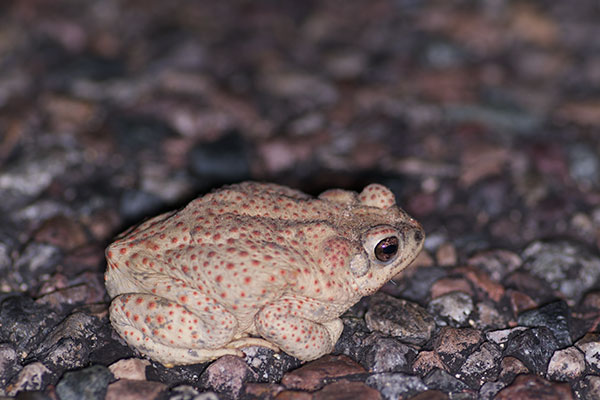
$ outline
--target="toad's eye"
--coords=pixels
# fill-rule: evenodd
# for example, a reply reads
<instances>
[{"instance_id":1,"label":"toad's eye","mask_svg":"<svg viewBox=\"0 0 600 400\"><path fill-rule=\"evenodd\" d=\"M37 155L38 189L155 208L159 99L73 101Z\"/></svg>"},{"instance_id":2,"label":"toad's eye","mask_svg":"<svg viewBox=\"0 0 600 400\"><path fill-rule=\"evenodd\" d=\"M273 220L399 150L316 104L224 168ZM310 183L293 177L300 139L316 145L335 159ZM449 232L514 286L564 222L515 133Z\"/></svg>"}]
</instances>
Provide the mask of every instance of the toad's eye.
<instances>
[{"instance_id":1,"label":"toad's eye","mask_svg":"<svg viewBox=\"0 0 600 400\"><path fill-rule=\"evenodd\" d=\"M391 236L382 240L376 245L374 250L375 256L378 260L383 262L387 262L393 259L397 255L399 247L399 239L395 236Z\"/></svg>"}]
</instances>

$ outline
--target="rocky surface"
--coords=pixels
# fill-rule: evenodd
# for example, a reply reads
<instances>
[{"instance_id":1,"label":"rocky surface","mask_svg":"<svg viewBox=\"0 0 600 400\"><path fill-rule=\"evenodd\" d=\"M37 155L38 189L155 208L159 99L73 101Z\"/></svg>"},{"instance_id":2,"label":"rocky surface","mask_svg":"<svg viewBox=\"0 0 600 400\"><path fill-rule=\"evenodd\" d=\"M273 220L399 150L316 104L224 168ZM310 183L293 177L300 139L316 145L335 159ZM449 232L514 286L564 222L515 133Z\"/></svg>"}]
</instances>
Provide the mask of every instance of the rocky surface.
<instances>
[{"instance_id":1,"label":"rocky surface","mask_svg":"<svg viewBox=\"0 0 600 400\"><path fill-rule=\"evenodd\" d=\"M451 399L600 399L600 141L600 52L597 2L591 0L547 2L507 1L416 2L396 0L250 2L94 0L2 1L0 12L0 396L48 399L94 398L163 399ZM384 287L380 293L355 305L344 316L344 331L333 354L307 364L263 348L248 348L245 358L227 357L212 363L170 368L143 359L119 339L107 320L107 296L103 285L104 249L118 231L157 213L183 205L193 198L223 184L248 179L277 182L314 194L334 186L357 190L374 181L392 188L403 207L423 224L428 235L424 251L413 266Z\"/></svg>"}]
</instances>

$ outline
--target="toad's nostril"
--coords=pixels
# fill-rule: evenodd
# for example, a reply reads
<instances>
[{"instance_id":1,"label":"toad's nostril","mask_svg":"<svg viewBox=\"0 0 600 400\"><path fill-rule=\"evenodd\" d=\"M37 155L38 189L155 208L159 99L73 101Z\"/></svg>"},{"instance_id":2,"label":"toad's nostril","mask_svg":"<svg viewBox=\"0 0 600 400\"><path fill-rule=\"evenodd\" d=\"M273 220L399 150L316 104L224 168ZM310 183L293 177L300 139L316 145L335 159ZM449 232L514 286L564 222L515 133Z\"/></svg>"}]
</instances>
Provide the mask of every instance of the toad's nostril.
<instances>
[{"instance_id":1,"label":"toad's nostril","mask_svg":"<svg viewBox=\"0 0 600 400\"><path fill-rule=\"evenodd\" d=\"M424 235L422 231L420 230L416 230L414 234L414 240L418 243L419 243L424 240Z\"/></svg>"}]
</instances>

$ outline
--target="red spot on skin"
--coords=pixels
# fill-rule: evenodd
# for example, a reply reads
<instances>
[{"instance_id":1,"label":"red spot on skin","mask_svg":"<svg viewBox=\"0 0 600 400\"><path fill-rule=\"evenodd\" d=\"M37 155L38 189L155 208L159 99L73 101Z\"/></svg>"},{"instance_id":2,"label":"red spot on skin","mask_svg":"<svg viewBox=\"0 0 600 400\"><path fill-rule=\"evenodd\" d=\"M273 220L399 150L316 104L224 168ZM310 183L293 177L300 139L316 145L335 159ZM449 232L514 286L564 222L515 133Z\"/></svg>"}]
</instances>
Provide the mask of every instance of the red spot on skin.
<instances>
[{"instance_id":1,"label":"red spot on skin","mask_svg":"<svg viewBox=\"0 0 600 400\"><path fill-rule=\"evenodd\" d=\"M215 279L218 283L222 282L223 278L221 275L217 275L215 278Z\"/></svg>"},{"instance_id":2,"label":"red spot on skin","mask_svg":"<svg viewBox=\"0 0 600 400\"><path fill-rule=\"evenodd\" d=\"M180 296L179 300L181 301L179 302L186 303L188 301L187 296L183 295L181 296Z\"/></svg>"},{"instance_id":3,"label":"red spot on skin","mask_svg":"<svg viewBox=\"0 0 600 400\"><path fill-rule=\"evenodd\" d=\"M158 315L157 318L157 322L160 324L164 323L165 320L163 316L162 315Z\"/></svg>"},{"instance_id":4,"label":"red spot on skin","mask_svg":"<svg viewBox=\"0 0 600 400\"><path fill-rule=\"evenodd\" d=\"M227 263L226 268L229 270L231 270L235 268L235 265L234 264L230 262L231 263Z\"/></svg>"},{"instance_id":5,"label":"red spot on skin","mask_svg":"<svg viewBox=\"0 0 600 400\"><path fill-rule=\"evenodd\" d=\"M154 302L149 302L148 305L148 309L151 309L149 310L156 308L156 303Z\"/></svg>"},{"instance_id":6,"label":"red spot on skin","mask_svg":"<svg viewBox=\"0 0 600 400\"><path fill-rule=\"evenodd\" d=\"M138 297L135 302L137 303L135 304L142 304L143 302L143 298L139 297Z\"/></svg>"},{"instance_id":7,"label":"red spot on skin","mask_svg":"<svg viewBox=\"0 0 600 400\"><path fill-rule=\"evenodd\" d=\"M248 284L251 282L251 277L245 277L244 280L245 283Z\"/></svg>"},{"instance_id":8,"label":"red spot on skin","mask_svg":"<svg viewBox=\"0 0 600 400\"><path fill-rule=\"evenodd\" d=\"M127 248L124 248L124 247L119 250L119 251L121 254L125 254L127 252Z\"/></svg>"}]
</instances>

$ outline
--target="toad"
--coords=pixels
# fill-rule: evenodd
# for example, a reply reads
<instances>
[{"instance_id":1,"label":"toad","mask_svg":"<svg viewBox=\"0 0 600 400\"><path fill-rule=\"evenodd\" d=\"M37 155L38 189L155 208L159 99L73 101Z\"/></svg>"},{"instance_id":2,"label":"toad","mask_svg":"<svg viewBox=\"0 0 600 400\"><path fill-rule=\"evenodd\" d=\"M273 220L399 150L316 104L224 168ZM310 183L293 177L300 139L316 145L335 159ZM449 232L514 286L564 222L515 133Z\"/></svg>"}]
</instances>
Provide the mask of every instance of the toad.
<instances>
[{"instance_id":1,"label":"toad","mask_svg":"<svg viewBox=\"0 0 600 400\"><path fill-rule=\"evenodd\" d=\"M362 297L373 293L413 261L423 246L424 232L421 226L396 205L395 197L389 189L379 184L368 185L360 193L338 189L327 190L315 198L294 189L270 183L246 182L222 188L194 200L182 209L162 214L124 232L105 250L108 266L105 276L106 288L112 300L109 311L112 325L128 344L151 358L168 366L206 362L228 354L243 356L242 347L261 346L283 351L302 360L312 360L332 351L343 329L339 316Z\"/></svg>"}]
</instances>

